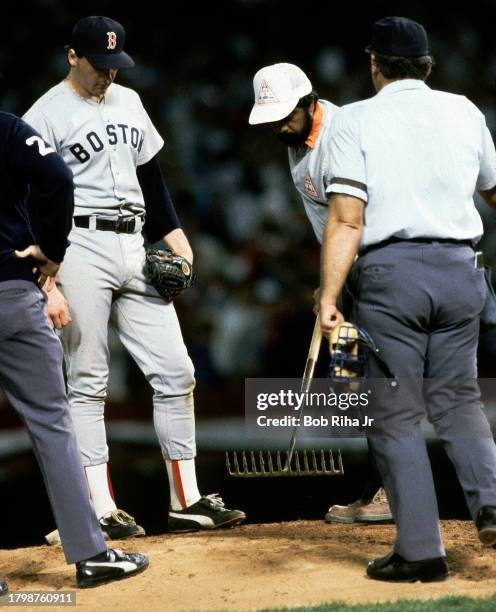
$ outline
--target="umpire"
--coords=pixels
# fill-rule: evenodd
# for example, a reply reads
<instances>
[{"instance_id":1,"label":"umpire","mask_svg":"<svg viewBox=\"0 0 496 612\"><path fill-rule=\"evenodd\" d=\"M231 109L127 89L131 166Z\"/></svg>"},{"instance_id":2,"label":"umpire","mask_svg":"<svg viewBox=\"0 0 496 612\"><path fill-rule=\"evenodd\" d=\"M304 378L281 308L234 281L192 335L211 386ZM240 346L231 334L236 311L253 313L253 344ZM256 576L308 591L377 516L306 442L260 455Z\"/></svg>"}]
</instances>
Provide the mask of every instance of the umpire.
<instances>
[{"instance_id":1,"label":"umpire","mask_svg":"<svg viewBox=\"0 0 496 612\"><path fill-rule=\"evenodd\" d=\"M419 423L426 412L453 463L481 541L488 546L496 543L496 449L487 420L480 409L476 356L480 316L486 294L483 270L477 267L473 248L484 231L472 197L477 189L489 205L496 208L496 152L483 115L467 98L430 89L424 82L433 67L424 26L403 17L387 17L374 23L370 58L371 74L377 95L370 99L343 107L335 117L330 143L331 207L325 231L322 261L321 322L326 334L343 319L335 302L351 268L350 288L355 297L355 321L370 333L400 380L398 392L378 387L371 415L377 422L368 432L398 528L393 552L369 563L367 573L373 579L392 581L439 581L449 576L440 534L437 503L430 464ZM372 363L371 377L382 376ZM431 379L427 393L423 390L424 378Z\"/></svg>"},{"instance_id":2,"label":"umpire","mask_svg":"<svg viewBox=\"0 0 496 612\"><path fill-rule=\"evenodd\" d=\"M0 113L0 384L10 402L26 424L44 480L61 537L67 563L76 563L78 587L86 587L126 577L145 569L149 562L143 554L129 554L107 548L89 494L69 414L62 371L62 348L44 313L46 297L36 283L52 282L68 245L67 237L72 225L74 194L72 174L60 156L24 121L8 113ZM0 595L7 591L7 583L0 579ZM35 233L31 218L39 212ZM30 193L32 198L30 211L27 204Z\"/></svg>"}]
</instances>

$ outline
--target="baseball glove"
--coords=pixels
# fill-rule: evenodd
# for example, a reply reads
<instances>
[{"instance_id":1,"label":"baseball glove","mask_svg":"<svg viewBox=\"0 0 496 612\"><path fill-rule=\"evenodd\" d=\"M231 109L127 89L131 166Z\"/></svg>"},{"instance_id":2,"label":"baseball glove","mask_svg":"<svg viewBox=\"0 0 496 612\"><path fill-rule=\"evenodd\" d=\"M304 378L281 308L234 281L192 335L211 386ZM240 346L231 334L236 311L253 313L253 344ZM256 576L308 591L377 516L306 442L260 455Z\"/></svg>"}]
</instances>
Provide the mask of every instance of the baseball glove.
<instances>
[{"instance_id":1,"label":"baseball glove","mask_svg":"<svg viewBox=\"0 0 496 612\"><path fill-rule=\"evenodd\" d=\"M185 258L176 254L171 250L167 248L159 249L149 246L146 250L146 267L147 275L151 283L165 301L169 302L178 296L192 284L194 278L192 266Z\"/></svg>"}]
</instances>

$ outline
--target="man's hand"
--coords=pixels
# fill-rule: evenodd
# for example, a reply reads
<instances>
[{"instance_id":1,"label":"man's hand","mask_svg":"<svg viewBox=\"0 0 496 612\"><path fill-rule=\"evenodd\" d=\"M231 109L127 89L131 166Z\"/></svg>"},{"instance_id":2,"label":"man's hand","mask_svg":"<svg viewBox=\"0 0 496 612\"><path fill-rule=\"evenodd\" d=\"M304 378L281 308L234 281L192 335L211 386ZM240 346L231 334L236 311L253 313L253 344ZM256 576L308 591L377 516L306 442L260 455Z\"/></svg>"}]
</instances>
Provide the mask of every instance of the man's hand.
<instances>
[{"instance_id":1,"label":"man's hand","mask_svg":"<svg viewBox=\"0 0 496 612\"><path fill-rule=\"evenodd\" d=\"M342 324L345 320L342 314L338 309L335 304L330 304L327 300L321 299L320 304L320 310L319 310L322 333L324 336L328 336L332 329Z\"/></svg>"},{"instance_id":2,"label":"man's hand","mask_svg":"<svg viewBox=\"0 0 496 612\"><path fill-rule=\"evenodd\" d=\"M61 264L53 262L46 257L38 245L31 245L21 251L15 251L16 256L20 258L25 258L32 257L38 264L37 269L40 273L38 280L39 286L43 287L49 277L55 277Z\"/></svg>"},{"instance_id":3,"label":"man's hand","mask_svg":"<svg viewBox=\"0 0 496 612\"><path fill-rule=\"evenodd\" d=\"M178 228L166 234L163 238L164 243L177 255L183 257L191 264L193 264L193 253L188 240L182 229Z\"/></svg>"},{"instance_id":4,"label":"man's hand","mask_svg":"<svg viewBox=\"0 0 496 612\"><path fill-rule=\"evenodd\" d=\"M55 329L61 329L67 325L72 321L67 300L55 285L54 283L50 283L50 278L44 285L43 289L47 294L48 300L45 311Z\"/></svg>"}]
</instances>

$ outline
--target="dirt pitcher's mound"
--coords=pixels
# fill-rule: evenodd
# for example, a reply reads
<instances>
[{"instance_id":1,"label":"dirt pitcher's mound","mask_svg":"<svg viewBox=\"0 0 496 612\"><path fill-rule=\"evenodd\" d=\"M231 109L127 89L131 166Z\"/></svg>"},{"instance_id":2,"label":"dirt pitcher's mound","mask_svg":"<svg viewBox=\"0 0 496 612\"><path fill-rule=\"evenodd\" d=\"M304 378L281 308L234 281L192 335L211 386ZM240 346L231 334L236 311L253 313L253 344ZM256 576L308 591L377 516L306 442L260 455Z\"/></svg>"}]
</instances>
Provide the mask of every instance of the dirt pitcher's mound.
<instances>
[{"instance_id":1,"label":"dirt pitcher's mound","mask_svg":"<svg viewBox=\"0 0 496 612\"><path fill-rule=\"evenodd\" d=\"M328 525L323 522L300 521L288 523L244 526L225 531L144 538L118 543L121 548L146 552L150 558L150 567L145 573L127 580L85 590L77 590L77 605L86 610L114 609L135 611L140 610L182 611L191 610L253 610L264 607L299 606L341 600L351 603L387 601L402 598L433 598L451 595L487 596L496 593L496 551L483 549L479 543L472 522L446 521L442 526L452 577L448 582L425 584L390 584L370 580L364 575L368 559L385 554L392 548L394 525ZM75 590L74 569L65 565L61 549L42 547L0 551L0 573L8 579L11 591L28 590L49 591L57 589Z\"/></svg>"}]
</instances>

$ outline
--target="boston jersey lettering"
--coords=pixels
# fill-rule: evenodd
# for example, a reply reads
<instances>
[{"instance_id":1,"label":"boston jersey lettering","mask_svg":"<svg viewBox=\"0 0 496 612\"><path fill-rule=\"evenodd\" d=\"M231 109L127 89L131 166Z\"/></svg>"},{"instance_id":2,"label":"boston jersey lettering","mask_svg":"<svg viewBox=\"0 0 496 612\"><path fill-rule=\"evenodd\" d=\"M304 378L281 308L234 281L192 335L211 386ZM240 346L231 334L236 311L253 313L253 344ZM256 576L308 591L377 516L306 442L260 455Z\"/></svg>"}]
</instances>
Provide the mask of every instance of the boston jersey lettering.
<instances>
[{"instance_id":1,"label":"boston jersey lettering","mask_svg":"<svg viewBox=\"0 0 496 612\"><path fill-rule=\"evenodd\" d=\"M110 146L114 146L120 143L130 146L140 152L144 141L144 135L138 128L121 123L115 125L110 123L106 127L106 137L105 139ZM79 162L84 163L90 160L92 153L100 153L105 147L103 139L98 135L96 131L91 131L86 134L82 143L77 142L69 146L69 150Z\"/></svg>"}]
</instances>

